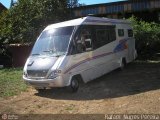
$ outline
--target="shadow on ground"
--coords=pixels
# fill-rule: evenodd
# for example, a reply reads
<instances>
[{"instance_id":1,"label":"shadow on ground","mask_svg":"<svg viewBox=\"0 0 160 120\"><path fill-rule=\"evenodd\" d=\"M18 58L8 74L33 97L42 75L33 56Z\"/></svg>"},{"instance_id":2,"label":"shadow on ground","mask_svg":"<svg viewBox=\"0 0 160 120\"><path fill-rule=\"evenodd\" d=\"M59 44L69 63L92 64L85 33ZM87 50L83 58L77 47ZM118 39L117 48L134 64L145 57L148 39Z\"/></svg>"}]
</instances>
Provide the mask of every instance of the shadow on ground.
<instances>
[{"instance_id":1,"label":"shadow on ground","mask_svg":"<svg viewBox=\"0 0 160 120\"><path fill-rule=\"evenodd\" d=\"M72 93L68 92L66 88L58 88L50 90L46 90L46 92L42 94L43 93L35 93L35 95L43 97L45 97L53 99L74 100L93 100L110 98L114 98L132 95L142 93L149 91L160 89L160 63L152 63L146 62L142 63L138 62L135 62L130 64L122 71L120 71L116 70L99 78L92 81L86 84L81 85L78 92L76 93Z\"/></svg>"}]
</instances>

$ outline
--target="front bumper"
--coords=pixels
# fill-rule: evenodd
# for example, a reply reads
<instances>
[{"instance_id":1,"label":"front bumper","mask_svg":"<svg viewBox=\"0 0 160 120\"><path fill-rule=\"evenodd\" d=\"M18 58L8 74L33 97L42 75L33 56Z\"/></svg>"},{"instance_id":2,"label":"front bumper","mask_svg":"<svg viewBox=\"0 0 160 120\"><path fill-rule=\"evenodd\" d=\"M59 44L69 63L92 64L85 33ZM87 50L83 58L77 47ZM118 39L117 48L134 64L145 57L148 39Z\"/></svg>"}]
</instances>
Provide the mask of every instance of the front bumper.
<instances>
[{"instance_id":1,"label":"front bumper","mask_svg":"<svg viewBox=\"0 0 160 120\"><path fill-rule=\"evenodd\" d=\"M23 78L26 83L27 84L28 84L38 89L48 88L59 87L63 87L67 86L65 82L64 81L61 76L59 76L53 79L43 79L39 78L38 80L38 78L34 79L30 79L23 76Z\"/></svg>"}]
</instances>

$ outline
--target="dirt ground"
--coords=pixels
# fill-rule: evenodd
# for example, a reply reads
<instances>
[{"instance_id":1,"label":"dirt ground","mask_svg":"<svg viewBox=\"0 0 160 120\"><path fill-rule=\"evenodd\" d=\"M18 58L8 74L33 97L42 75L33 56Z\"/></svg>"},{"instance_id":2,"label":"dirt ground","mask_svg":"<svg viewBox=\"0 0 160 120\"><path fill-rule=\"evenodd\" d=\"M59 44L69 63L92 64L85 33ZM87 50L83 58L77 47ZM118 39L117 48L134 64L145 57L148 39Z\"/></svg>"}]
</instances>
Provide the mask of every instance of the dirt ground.
<instances>
[{"instance_id":1,"label":"dirt ground","mask_svg":"<svg viewBox=\"0 0 160 120\"><path fill-rule=\"evenodd\" d=\"M160 63L147 63L149 62L143 63L135 62L130 64L122 71L116 70L102 77L90 82L86 84L81 85L79 91L76 93L70 93L64 88L60 88L51 90L47 90L45 94L39 94L35 89L31 88L26 92L24 92L19 95L4 99L0 98L0 113L26 114L114 114L124 114L122 113L129 114L149 114L153 113L156 114L160 114Z\"/></svg>"}]
</instances>

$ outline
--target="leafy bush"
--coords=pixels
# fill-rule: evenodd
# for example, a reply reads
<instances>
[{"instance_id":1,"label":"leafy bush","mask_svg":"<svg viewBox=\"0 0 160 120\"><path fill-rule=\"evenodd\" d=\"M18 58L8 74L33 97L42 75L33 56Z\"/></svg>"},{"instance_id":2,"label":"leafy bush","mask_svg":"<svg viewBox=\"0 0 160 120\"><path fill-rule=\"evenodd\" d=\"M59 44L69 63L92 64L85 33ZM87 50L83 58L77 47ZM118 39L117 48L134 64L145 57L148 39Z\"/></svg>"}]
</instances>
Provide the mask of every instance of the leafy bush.
<instances>
[{"instance_id":1,"label":"leafy bush","mask_svg":"<svg viewBox=\"0 0 160 120\"><path fill-rule=\"evenodd\" d=\"M160 53L160 24L152 22L150 23L140 20L136 19L138 18L132 17L128 19L131 21L131 22L133 26L134 33L136 41L136 48L138 53L139 59L152 59L157 55L155 54Z\"/></svg>"}]
</instances>

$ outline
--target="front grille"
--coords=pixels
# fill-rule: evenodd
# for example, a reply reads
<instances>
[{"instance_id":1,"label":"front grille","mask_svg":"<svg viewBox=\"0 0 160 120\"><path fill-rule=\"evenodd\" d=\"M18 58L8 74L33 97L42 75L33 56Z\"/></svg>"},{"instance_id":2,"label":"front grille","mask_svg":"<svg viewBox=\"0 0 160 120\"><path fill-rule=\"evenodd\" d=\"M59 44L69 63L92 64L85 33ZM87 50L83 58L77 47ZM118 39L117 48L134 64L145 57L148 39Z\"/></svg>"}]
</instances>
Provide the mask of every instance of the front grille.
<instances>
[{"instance_id":1,"label":"front grille","mask_svg":"<svg viewBox=\"0 0 160 120\"><path fill-rule=\"evenodd\" d=\"M47 74L48 71L46 70L27 70L28 79L29 78L45 78Z\"/></svg>"}]
</instances>

